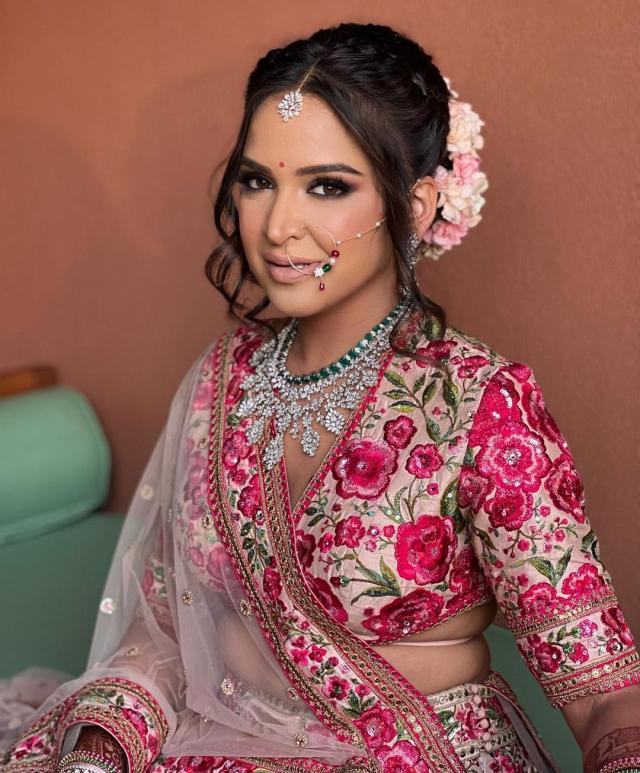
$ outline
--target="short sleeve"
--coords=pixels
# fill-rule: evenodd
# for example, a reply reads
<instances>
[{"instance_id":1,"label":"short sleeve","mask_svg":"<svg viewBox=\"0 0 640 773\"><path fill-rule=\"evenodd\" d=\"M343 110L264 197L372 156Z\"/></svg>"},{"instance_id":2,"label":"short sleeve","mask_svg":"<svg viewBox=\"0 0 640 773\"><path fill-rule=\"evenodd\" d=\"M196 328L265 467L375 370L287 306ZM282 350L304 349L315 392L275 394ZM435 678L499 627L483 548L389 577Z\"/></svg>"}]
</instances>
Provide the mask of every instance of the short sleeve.
<instances>
[{"instance_id":1,"label":"short sleeve","mask_svg":"<svg viewBox=\"0 0 640 773\"><path fill-rule=\"evenodd\" d=\"M615 690L640 680L640 664L636 646L619 605L609 575L599 556L597 539L586 515L583 479L576 468L567 442L545 404L542 391L529 365L511 362L500 367L486 383L472 420L458 487L458 504L467 521L475 551L500 608L526 662L553 706L560 707L582 696Z\"/></svg>"}]
</instances>

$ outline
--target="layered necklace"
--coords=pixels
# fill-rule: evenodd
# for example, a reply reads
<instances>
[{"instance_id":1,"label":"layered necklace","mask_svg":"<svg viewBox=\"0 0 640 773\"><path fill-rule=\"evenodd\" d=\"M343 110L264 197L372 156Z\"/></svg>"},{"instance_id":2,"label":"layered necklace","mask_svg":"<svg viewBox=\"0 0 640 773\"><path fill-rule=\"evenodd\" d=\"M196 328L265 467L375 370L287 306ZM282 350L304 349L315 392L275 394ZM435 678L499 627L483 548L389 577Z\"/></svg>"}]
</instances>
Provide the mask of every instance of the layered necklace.
<instances>
[{"instance_id":1,"label":"layered necklace","mask_svg":"<svg viewBox=\"0 0 640 773\"><path fill-rule=\"evenodd\" d=\"M264 447L262 457L265 467L270 470L283 455L283 438L287 430L292 438L299 439L304 453L312 457L316 454L320 441L320 436L313 423L338 436L347 420L337 408L356 409L365 390L377 383L380 356L389 348L391 330L398 319L405 316L411 308L410 301L402 300L352 348L340 358L319 370L300 375L292 375L287 369L286 360L298 328L298 319L294 318L273 338L261 345L253 354L250 361L255 370L243 379L242 386L244 393L237 410L239 417L252 416L252 421L247 431L247 439L254 444L261 438L270 419L274 416L275 434Z\"/></svg>"}]
</instances>

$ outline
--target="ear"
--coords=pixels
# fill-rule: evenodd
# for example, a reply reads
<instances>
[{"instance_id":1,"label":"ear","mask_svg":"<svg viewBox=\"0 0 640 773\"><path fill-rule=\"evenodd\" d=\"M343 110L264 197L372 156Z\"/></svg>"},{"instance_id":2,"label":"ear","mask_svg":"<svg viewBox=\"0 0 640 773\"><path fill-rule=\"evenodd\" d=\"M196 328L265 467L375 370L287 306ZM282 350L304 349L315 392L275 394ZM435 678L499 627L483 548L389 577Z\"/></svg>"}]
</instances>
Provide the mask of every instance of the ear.
<instances>
[{"instance_id":1,"label":"ear","mask_svg":"<svg viewBox=\"0 0 640 773\"><path fill-rule=\"evenodd\" d=\"M411 206L414 223L414 229L420 239L422 239L435 217L436 213L438 194L437 185L434 178L430 176L424 176L412 191L411 196Z\"/></svg>"}]
</instances>

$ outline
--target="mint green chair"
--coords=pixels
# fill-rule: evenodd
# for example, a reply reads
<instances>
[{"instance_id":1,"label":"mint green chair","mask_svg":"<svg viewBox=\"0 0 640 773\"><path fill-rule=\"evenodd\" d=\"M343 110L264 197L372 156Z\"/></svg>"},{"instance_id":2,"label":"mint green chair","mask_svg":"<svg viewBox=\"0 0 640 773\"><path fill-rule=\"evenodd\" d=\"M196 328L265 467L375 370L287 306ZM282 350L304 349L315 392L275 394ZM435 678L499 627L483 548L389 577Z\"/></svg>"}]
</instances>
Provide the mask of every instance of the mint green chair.
<instances>
[{"instance_id":1,"label":"mint green chair","mask_svg":"<svg viewBox=\"0 0 640 773\"><path fill-rule=\"evenodd\" d=\"M0 398L0 622L0 677L7 677L28 666L46 666L74 675L83 671L103 584L123 519L98 509L108 495L111 459L108 442L92 407L81 393L67 386L58 385Z\"/></svg>"}]
</instances>

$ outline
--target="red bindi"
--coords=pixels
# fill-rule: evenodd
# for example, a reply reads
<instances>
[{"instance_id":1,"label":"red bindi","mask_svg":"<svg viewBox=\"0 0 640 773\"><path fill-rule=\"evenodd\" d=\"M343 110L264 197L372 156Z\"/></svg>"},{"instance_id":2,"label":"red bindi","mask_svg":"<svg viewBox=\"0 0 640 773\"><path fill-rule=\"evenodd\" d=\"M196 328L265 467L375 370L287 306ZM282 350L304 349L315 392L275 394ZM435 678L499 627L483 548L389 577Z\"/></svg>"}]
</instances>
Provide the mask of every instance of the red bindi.
<instances>
[{"instance_id":1,"label":"red bindi","mask_svg":"<svg viewBox=\"0 0 640 773\"><path fill-rule=\"evenodd\" d=\"M280 167L284 167L285 165L286 164L282 161L280 161L279 164Z\"/></svg>"}]
</instances>

